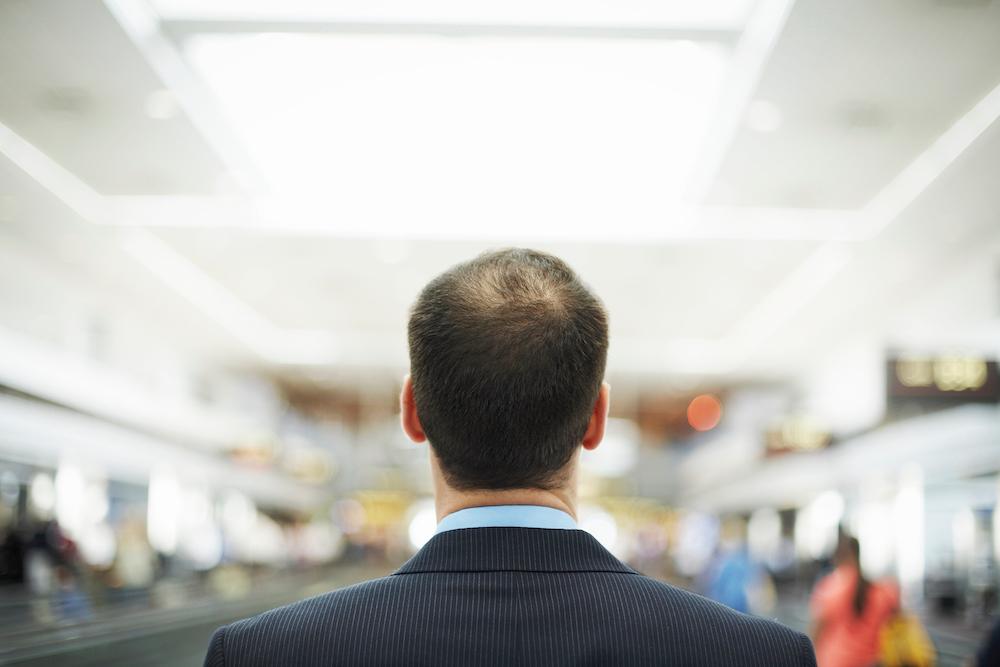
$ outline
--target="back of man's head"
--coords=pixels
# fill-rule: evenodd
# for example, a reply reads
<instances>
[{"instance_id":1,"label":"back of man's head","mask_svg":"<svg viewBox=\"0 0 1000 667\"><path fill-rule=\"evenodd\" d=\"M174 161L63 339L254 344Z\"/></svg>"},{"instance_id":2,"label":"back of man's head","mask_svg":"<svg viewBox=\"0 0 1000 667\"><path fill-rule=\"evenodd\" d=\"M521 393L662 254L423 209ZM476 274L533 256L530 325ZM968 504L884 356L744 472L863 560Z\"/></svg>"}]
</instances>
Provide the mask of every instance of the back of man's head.
<instances>
[{"instance_id":1,"label":"back of man's head","mask_svg":"<svg viewBox=\"0 0 1000 667\"><path fill-rule=\"evenodd\" d=\"M487 253L450 269L425 286L412 310L408 329L413 395L420 422L450 486L461 489L555 488L564 482L561 475L584 436L603 380L608 344L607 315L602 305L563 261L549 254L526 249L510 249Z\"/></svg>"}]
</instances>

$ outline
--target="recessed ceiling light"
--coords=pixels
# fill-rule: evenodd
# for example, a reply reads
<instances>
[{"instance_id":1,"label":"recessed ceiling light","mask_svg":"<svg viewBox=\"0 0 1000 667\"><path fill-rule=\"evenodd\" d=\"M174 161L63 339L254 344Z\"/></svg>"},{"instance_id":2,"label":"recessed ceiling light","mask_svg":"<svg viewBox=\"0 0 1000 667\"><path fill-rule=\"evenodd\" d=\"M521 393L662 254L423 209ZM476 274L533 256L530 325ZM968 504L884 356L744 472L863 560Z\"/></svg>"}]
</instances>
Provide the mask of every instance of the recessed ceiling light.
<instances>
[{"instance_id":1,"label":"recessed ceiling light","mask_svg":"<svg viewBox=\"0 0 1000 667\"><path fill-rule=\"evenodd\" d=\"M82 88L69 86L45 89L38 98L38 106L45 111L61 113L71 115L85 115L93 106L93 99L89 92Z\"/></svg>"},{"instance_id":2,"label":"recessed ceiling light","mask_svg":"<svg viewBox=\"0 0 1000 667\"><path fill-rule=\"evenodd\" d=\"M889 117L885 110L874 102L855 100L842 105L841 114L844 124L851 129L869 130L880 129L889 125Z\"/></svg>"}]
</instances>

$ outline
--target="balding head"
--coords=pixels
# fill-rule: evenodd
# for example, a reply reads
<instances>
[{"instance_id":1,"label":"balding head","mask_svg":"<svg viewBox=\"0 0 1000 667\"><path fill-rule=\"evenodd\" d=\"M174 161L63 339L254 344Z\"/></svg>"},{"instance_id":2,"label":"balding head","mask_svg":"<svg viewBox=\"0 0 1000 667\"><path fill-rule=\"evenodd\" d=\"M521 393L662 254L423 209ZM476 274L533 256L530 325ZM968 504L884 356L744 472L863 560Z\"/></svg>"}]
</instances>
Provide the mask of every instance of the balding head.
<instances>
[{"instance_id":1,"label":"balding head","mask_svg":"<svg viewBox=\"0 0 1000 667\"><path fill-rule=\"evenodd\" d=\"M563 261L551 255L527 249L511 249L487 253L448 270L425 286L412 310L408 328L413 394L419 419L450 485L465 489L550 488L561 484L560 475L583 438L603 379L608 345L607 317L603 306Z\"/></svg>"}]
</instances>

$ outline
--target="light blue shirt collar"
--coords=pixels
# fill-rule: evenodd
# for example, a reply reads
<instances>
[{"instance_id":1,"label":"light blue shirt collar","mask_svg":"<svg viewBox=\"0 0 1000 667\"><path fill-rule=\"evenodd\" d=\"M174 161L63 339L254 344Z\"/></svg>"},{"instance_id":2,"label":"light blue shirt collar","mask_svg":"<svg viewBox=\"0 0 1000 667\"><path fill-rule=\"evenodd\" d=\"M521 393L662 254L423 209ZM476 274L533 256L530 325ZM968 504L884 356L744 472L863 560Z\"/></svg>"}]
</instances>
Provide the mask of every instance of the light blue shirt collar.
<instances>
[{"instance_id":1,"label":"light blue shirt collar","mask_svg":"<svg viewBox=\"0 0 1000 667\"><path fill-rule=\"evenodd\" d=\"M459 529L491 527L512 527L574 530L579 528L574 519L567 513L554 508L531 505L500 505L468 508L457 511L444 517L437 526L436 533Z\"/></svg>"}]
</instances>

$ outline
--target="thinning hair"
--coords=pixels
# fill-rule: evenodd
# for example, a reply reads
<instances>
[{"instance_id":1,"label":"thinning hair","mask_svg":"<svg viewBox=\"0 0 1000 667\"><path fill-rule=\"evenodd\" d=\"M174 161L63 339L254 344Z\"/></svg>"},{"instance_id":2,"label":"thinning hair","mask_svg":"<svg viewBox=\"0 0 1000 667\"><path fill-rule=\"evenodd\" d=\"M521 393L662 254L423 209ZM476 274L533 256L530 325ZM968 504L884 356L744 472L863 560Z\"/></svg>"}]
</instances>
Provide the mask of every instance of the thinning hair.
<instances>
[{"instance_id":1,"label":"thinning hair","mask_svg":"<svg viewBox=\"0 0 1000 667\"><path fill-rule=\"evenodd\" d=\"M418 417L450 485L461 489L550 488L563 484L562 474L586 432L605 371L608 342L608 317L602 304L562 259L537 251L517 248L489 252L457 265L435 278L423 289L411 311L408 330L412 385Z\"/></svg>"}]
</instances>

